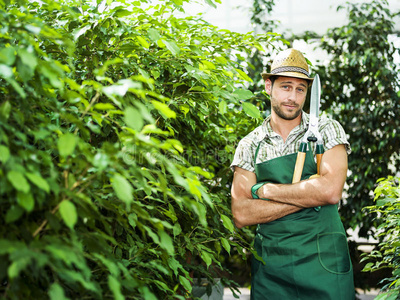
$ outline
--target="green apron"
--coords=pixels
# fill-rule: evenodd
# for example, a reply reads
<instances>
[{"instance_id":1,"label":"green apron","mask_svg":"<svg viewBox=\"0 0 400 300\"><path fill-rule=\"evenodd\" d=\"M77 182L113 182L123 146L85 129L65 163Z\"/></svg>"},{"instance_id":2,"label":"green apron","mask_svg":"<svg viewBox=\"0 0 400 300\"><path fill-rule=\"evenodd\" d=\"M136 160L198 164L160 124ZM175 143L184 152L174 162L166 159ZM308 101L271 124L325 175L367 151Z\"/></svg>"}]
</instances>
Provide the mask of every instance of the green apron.
<instances>
[{"instance_id":1,"label":"green apron","mask_svg":"<svg viewBox=\"0 0 400 300\"><path fill-rule=\"evenodd\" d=\"M352 270L345 231L339 216L337 205L328 205L316 208L307 208L269 223L258 224L256 231L254 246L259 256L264 260L265 264L253 257L251 269L251 300L296 300L320 300L346 300L355 299L355 294ZM253 198L258 198L255 192L264 182L291 184L297 152L289 155L269 160L255 165L257 183L252 189ZM301 179L306 179L317 172L312 152L308 150ZM254 162L255 163L259 146L256 151Z\"/></svg>"}]
</instances>

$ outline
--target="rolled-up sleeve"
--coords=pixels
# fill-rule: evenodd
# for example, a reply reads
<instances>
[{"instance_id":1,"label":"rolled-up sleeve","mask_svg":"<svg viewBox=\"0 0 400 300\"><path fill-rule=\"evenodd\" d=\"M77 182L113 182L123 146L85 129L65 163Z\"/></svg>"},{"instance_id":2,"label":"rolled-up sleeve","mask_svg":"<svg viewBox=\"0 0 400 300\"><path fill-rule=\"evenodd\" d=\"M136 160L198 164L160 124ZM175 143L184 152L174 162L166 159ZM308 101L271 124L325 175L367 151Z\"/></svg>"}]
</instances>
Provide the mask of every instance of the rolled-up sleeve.
<instances>
[{"instance_id":1,"label":"rolled-up sleeve","mask_svg":"<svg viewBox=\"0 0 400 300\"><path fill-rule=\"evenodd\" d=\"M254 163L254 155L256 146L249 136L247 136L240 141L237 148L236 149L234 157L232 162L230 166L232 170L233 171L234 171L234 167L239 167L251 172L255 172Z\"/></svg>"},{"instance_id":2,"label":"rolled-up sleeve","mask_svg":"<svg viewBox=\"0 0 400 300\"><path fill-rule=\"evenodd\" d=\"M322 130L321 129L321 134L323 138L324 147L326 151L336 146L337 145L343 144L345 146L348 156L351 152L351 148L346 134L343 128L339 122L335 120L330 120Z\"/></svg>"}]
</instances>

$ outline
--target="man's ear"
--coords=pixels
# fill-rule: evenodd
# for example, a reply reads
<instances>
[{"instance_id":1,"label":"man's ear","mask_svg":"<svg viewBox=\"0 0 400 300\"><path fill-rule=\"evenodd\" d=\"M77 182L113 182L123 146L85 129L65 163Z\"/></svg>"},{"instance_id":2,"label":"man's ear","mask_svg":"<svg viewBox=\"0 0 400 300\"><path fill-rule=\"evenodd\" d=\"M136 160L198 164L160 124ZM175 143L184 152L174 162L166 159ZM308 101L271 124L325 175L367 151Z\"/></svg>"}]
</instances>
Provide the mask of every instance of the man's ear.
<instances>
[{"instance_id":1,"label":"man's ear","mask_svg":"<svg viewBox=\"0 0 400 300\"><path fill-rule=\"evenodd\" d=\"M272 83L270 79L266 79L265 82L265 90L268 95L271 95L272 85Z\"/></svg>"}]
</instances>

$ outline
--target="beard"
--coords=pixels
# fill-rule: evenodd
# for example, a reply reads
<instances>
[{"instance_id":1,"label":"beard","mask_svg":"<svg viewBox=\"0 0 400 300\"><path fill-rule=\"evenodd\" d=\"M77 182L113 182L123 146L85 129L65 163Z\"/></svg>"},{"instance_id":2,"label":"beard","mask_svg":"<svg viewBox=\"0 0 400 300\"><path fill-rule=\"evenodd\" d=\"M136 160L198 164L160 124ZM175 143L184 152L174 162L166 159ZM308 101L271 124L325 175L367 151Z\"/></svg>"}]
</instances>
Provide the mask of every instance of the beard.
<instances>
[{"instance_id":1,"label":"beard","mask_svg":"<svg viewBox=\"0 0 400 300\"><path fill-rule=\"evenodd\" d=\"M290 102L286 102L284 103L278 104L274 104L273 103L272 108L274 111L278 116L279 117L285 120L293 120L297 118L301 113L302 111L302 107L301 107L297 104ZM284 105L286 105L288 104L295 107L291 112L284 112L281 107Z\"/></svg>"}]
</instances>

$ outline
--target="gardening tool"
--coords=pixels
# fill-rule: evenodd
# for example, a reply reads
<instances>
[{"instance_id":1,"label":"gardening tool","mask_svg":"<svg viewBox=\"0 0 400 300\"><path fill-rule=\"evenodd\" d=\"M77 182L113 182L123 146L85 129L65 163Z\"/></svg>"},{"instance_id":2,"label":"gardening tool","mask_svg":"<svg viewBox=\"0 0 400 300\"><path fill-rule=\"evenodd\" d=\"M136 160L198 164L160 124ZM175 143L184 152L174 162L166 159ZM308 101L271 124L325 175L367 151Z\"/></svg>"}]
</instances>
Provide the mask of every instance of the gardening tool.
<instances>
[{"instance_id":1,"label":"gardening tool","mask_svg":"<svg viewBox=\"0 0 400 300\"><path fill-rule=\"evenodd\" d=\"M300 181L303 169L307 148L308 141L317 142L316 148L317 168L317 174L320 175L320 165L322 157L324 151L322 137L318 129L319 103L320 105L320 92L321 88L318 73L314 79L311 90L310 109L310 116L309 125L308 129L303 138L301 142L297 156L293 177L292 184Z\"/></svg>"}]
</instances>

